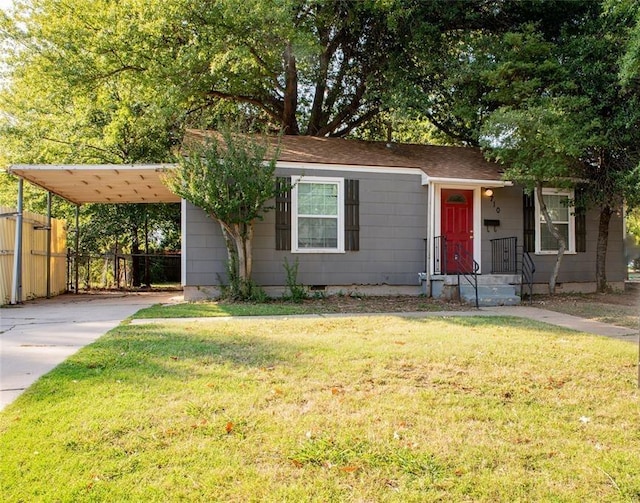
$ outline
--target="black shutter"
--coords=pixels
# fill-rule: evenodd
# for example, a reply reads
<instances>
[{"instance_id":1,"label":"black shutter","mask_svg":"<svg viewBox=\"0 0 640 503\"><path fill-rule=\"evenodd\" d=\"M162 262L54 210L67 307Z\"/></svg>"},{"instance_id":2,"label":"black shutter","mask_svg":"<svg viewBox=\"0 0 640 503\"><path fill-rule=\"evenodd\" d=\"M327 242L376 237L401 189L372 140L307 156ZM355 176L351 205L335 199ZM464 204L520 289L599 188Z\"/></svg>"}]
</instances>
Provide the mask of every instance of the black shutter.
<instances>
[{"instance_id":1,"label":"black shutter","mask_svg":"<svg viewBox=\"0 0 640 503\"><path fill-rule=\"evenodd\" d=\"M276 250L291 250L291 177L278 177L276 180L276 187L277 191L276 200Z\"/></svg>"},{"instance_id":2,"label":"black shutter","mask_svg":"<svg viewBox=\"0 0 640 503\"><path fill-rule=\"evenodd\" d=\"M359 251L359 180L351 180L345 179L345 251Z\"/></svg>"},{"instance_id":3,"label":"black shutter","mask_svg":"<svg viewBox=\"0 0 640 503\"><path fill-rule=\"evenodd\" d=\"M523 230L524 252L535 252L535 229L536 225L535 218L535 194L524 192L523 195Z\"/></svg>"},{"instance_id":4,"label":"black shutter","mask_svg":"<svg viewBox=\"0 0 640 503\"><path fill-rule=\"evenodd\" d=\"M586 211L585 188L584 186L578 186L575 190L575 199L574 203L575 211L575 240L576 252L586 252Z\"/></svg>"}]
</instances>

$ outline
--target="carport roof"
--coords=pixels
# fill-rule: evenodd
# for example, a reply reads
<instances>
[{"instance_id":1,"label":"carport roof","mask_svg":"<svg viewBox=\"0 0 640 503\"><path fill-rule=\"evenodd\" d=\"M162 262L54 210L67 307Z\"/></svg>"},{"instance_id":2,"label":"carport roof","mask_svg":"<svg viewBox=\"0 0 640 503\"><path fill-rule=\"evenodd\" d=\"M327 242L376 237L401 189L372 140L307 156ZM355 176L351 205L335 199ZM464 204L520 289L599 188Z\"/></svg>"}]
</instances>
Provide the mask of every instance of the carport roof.
<instances>
[{"instance_id":1,"label":"carport roof","mask_svg":"<svg viewBox=\"0 0 640 503\"><path fill-rule=\"evenodd\" d=\"M181 198L171 192L161 181L161 174L173 166L169 164L129 165L113 165L14 165L9 168L9 172L62 197L76 204L93 203L160 203L179 202Z\"/></svg>"}]
</instances>

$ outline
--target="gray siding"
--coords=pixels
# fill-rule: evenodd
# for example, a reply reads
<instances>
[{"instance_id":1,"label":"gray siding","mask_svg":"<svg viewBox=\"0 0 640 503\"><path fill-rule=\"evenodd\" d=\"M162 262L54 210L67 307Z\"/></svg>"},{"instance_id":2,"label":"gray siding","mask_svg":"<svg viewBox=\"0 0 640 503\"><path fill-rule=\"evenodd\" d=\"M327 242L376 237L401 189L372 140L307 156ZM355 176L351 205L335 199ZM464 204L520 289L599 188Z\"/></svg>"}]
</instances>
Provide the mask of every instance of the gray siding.
<instances>
[{"instance_id":1,"label":"gray siding","mask_svg":"<svg viewBox=\"0 0 640 503\"><path fill-rule=\"evenodd\" d=\"M287 283L283 265L285 257L291 263L298 259L299 265L298 281L308 286L317 285L335 286L366 285L417 286L417 273L424 270L424 239L427 235L427 188L421 185L421 178L416 175L322 171L314 171L313 176L341 177L360 180L360 251L337 254L298 254L275 250L275 213L270 211L256 224L254 242L254 281L263 286L282 286ZM199 209L186 203L184 219L185 286L216 286L225 275L227 256L219 225L211 220ZM483 274L491 273L491 239L517 236L519 246L523 243L523 224L522 191L520 187L494 188L494 201L483 195L481 203L481 225L485 219L500 220L500 225L495 229L481 226L480 233L482 254L481 261ZM565 255L559 277L559 283L582 283L595 281L595 262L598 225L598 211L592 210L587 213L587 251L583 253ZM612 216L609 246L607 257L607 274L610 282L620 282L626 278L626 264L624 256L623 225L621 216ZM537 268L535 283L547 283L555 260L555 255L532 255ZM282 176L302 174L293 170L281 170L278 174Z\"/></svg>"},{"instance_id":2,"label":"gray siding","mask_svg":"<svg viewBox=\"0 0 640 503\"><path fill-rule=\"evenodd\" d=\"M493 189L495 208L487 196L482 195L482 219L500 219L500 225L497 230L482 228L482 270L486 273L491 272L491 239L516 236L520 246L523 242L523 226L522 189L518 186ZM599 214L598 210L588 210L586 218L587 225L586 234L586 252L564 255L558 281L570 283L595 282L595 264ZM611 220L609 234L609 244L607 254L607 276L609 281L618 282L626 279L626 263L624 258L623 221L621 216L614 215ZM544 283L548 281L556 260L556 255L538 255L531 253L536 266L535 283Z\"/></svg>"},{"instance_id":3,"label":"gray siding","mask_svg":"<svg viewBox=\"0 0 640 503\"><path fill-rule=\"evenodd\" d=\"M306 285L417 285L417 273L424 270L424 241L427 223L427 189L421 185L421 176L399 174L314 171L312 176L341 177L360 180L360 251L337 254L295 253L275 250L275 214L272 210L255 226L253 277L258 284L264 286L281 286L287 284L283 266L285 257L291 264L298 258L299 266L298 281ZM218 224L213 222L199 209L187 204L185 247L187 270L184 286L206 286L218 284L218 276L224 276L226 251ZM293 170L282 170L277 173L282 176L302 174Z\"/></svg>"},{"instance_id":4,"label":"gray siding","mask_svg":"<svg viewBox=\"0 0 640 503\"><path fill-rule=\"evenodd\" d=\"M183 261L185 265L184 286L193 286L215 285L219 283L217 275L224 273L227 256L226 248L224 243L219 225L211 220L202 210L187 202L183 206L185 227L183 231Z\"/></svg>"}]
</instances>

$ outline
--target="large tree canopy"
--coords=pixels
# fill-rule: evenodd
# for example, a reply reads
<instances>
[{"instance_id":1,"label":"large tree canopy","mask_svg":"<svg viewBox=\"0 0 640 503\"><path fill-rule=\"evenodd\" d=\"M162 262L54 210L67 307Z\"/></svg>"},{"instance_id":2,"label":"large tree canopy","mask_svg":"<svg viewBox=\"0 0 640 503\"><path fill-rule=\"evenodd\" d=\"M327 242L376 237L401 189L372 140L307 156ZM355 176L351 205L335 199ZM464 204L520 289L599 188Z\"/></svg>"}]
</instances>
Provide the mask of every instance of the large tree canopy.
<instances>
[{"instance_id":1,"label":"large tree canopy","mask_svg":"<svg viewBox=\"0 0 640 503\"><path fill-rule=\"evenodd\" d=\"M128 161L150 159L161 160L179 137L183 124L205 127L215 124L219 115L257 118L289 134L344 136L376 116L382 108L393 108L396 95L389 94L393 74L412 81L420 92L442 103L446 95L448 65L440 62L443 56L459 50L457 39L461 34L480 30L501 32L540 11L517 8L513 2L451 0L426 2L411 0L366 1L294 0L267 2L260 0L192 1L178 0L66 0L21 0L12 19L5 19L2 31L8 44L9 89L4 92L0 106L14 118L9 129L29 142L9 154L43 158L72 156L84 159ZM441 112L426 110L427 116L450 135L455 133L447 123L461 119L444 119Z\"/></svg>"},{"instance_id":2,"label":"large tree canopy","mask_svg":"<svg viewBox=\"0 0 640 503\"><path fill-rule=\"evenodd\" d=\"M603 286L606 231L611 213L620 210L622 199L635 206L638 158L640 10L632 0L431 0L283 0L267 2L260 0L18 0L15 15L0 18L0 41L6 50L2 62L7 70L0 93L0 133L3 143L0 162L132 162L168 160L185 126L207 128L230 116L289 134L340 136L356 133L368 137L384 135L397 115L429 121L448 142L477 145L491 127L543 123L555 114L554 127L572 134L552 136L560 141L557 146L538 145L527 152L537 162L536 149L547 148L547 157L564 160L553 171L580 166L578 177L591 182L591 203L602 211L597 280ZM431 127L427 135L404 123L401 139L437 138ZM523 176L548 182L533 163L525 166ZM525 145L534 146L546 137L533 135Z\"/></svg>"}]
</instances>

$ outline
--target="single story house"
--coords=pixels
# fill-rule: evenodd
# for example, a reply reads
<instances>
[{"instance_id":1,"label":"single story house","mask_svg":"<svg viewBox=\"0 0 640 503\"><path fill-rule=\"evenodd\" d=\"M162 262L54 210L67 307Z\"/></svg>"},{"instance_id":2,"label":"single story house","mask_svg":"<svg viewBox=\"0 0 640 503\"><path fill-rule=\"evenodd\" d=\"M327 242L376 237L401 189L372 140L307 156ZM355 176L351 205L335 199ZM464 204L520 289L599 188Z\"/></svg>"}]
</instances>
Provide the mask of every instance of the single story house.
<instances>
[{"instance_id":1,"label":"single story house","mask_svg":"<svg viewBox=\"0 0 640 503\"><path fill-rule=\"evenodd\" d=\"M486 304L517 304L522 292L544 293L555 261L557 244L544 225L536 199L503 177L500 165L486 161L479 150L471 148L390 143L287 135L281 139L276 175L291 184L291 190L274 202L275 208L256 224L253 247L253 279L273 296L283 293L286 283L285 260L298 263L298 281L316 292L364 295L405 294L453 297L457 295ZM160 182L160 172L172 168L166 165L124 166L21 166L12 166L9 171L73 202L169 202L177 200ZM185 298L193 300L217 296L225 277L227 253L219 225L198 208L182 200L182 280ZM558 291L594 291L598 211L573 212L574 192L547 187L543 193L556 225L567 238L568 246L558 280ZM607 258L607 277L614 287L623 288L626 277L623 217L612 217ZM215 132L188 129L184 142L203 142Z\"/></svg>"},{"instance_id":2,"label":"single story house","mask_svg":"<svg viewBox=\"0 0 640 503\"><path fill-rule=\"evenodd\" d=\"M478 290L481 303L519 303L523 273L535 293L547 291L548 280L556 258L557 244L541 218L536 198L502 177L501 166L485 160L479 149L456 147L405 144L285 135L281 142L276 175L287 180L294 188L275 203L275 209L255 226L253 279L276 295L286 283L284 261L299 261L298 281L315 291L326 293L377 294L421 294L450 297L458 294L458 271L462 271L460 295L471 301ZM556 224L567 238L568 246L558 280L558 291L594 291L598 212L594 210L576 214L571 206L575 198L574 192L549 188L544 189L544 197ZM183 280L186 298L215 297L224 274L227 253L219 227L197 208L183 201ZM626 277L623 218L612 217L607 263L608 280L616 287L623 288ZM184 141L205 141L212 131L188 130Z\"/></svg>"}]
</instances>

